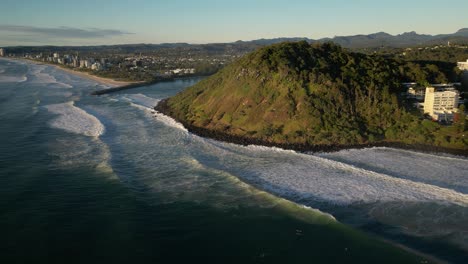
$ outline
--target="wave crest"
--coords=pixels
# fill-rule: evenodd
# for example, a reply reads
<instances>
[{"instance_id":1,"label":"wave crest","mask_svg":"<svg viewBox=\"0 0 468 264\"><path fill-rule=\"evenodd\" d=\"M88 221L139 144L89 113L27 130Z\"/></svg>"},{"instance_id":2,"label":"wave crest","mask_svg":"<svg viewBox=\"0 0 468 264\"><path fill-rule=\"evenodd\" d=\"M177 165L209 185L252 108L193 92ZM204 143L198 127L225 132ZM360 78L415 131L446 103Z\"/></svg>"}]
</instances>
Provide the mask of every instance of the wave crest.
<instances>
[{"instance_id":1,"label":"wave crest","mask_svg":"<svg viewBox=\"0 0 468 264\"><path fill-rule=\"evenodd\" d=\"M105 130L104 126L95 116L91 115L82 109L75 106L73 101L65 103L48 105L44 107L48 110L47 111L60 115L49 122L51 127L64 130L68 132L85 135L86 136L97 137L103 134Z\"/></svg>"}]
</instances>

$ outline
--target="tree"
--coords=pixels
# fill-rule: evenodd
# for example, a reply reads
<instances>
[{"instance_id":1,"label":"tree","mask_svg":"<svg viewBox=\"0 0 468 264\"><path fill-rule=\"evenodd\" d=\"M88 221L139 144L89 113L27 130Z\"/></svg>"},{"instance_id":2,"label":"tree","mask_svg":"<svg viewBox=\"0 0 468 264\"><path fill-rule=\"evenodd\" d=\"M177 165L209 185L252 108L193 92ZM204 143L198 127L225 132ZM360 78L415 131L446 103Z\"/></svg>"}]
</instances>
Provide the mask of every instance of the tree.
<instances>
[{"instance_id":1,"label":"tree","mask_svg":"<svg viewBox=\"0 0 468 264\"><path fill-rule=\"evenodd\" d=\"M467 124L468 122L466 120L465 105L461 105L459 108L458 114L458 118L455 123L454 125L456 126L458 131L461 132L463 132L467 130Z\"/></svg>"}]
</instances>

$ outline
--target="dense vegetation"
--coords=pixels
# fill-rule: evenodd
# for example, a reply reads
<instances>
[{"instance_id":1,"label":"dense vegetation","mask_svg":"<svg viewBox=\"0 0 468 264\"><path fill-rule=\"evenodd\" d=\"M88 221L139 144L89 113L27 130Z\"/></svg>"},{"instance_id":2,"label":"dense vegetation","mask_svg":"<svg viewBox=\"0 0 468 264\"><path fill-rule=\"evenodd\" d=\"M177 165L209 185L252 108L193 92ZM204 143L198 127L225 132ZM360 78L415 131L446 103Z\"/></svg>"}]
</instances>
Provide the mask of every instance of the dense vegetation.
<instances>
[{"instance_id":1,"label":"dense vegetation","mask_svg":"<svg viewBox=\"0 0 468 264\"><path fill-rule=\"evenodd\" d=\"M464 61L468 58L468 48L465 46L432 46L434 47L418 48L408 48L404 50L402 56L405 60L414 61L430 61L437 62L435 61L443 62L447 62L456 64L457 62Z\"/></svg>"},{"instance_id":2,"label":"dense vegetation","mask_svg":"<svg viewBox=\"0 0 468 264\"><path fill-rule=\"evenodd\" d=\"M403 91L400 82L411 74L410 69L418 67L380 56L349 52L334 44L311 45L303 41L294 43L284 43L265 47L245 56L238 61L226 67L213 76L182 92L164 102L165 112L187 125L265 142L310 145L350 145L380 142L400 142L463 149L467 149L468 141L464 136L466 129L465 117L461 117L457 123L449 127L443 127L407 110L396 95Z\"/></svg>"},{"instance_id":3,"label":"dense vegetation","mask_svg":"<svg viewBox=\"0 0 468 264\"><path fill-rule=\"evenodd\" d=\"M468 58L468 46L430 46L428 47L419 47L399 49L391 48L383 48L377 51L366 49L360 49L357 51L368 54L378 54L390 58L399 62L403 78L403 81L414 81L424 85L430 83L463 82L462 73L457 66L457 62L464 61ZM464 82L461 90L468 91L468 84Z\"/></svg>"}]
</instances>

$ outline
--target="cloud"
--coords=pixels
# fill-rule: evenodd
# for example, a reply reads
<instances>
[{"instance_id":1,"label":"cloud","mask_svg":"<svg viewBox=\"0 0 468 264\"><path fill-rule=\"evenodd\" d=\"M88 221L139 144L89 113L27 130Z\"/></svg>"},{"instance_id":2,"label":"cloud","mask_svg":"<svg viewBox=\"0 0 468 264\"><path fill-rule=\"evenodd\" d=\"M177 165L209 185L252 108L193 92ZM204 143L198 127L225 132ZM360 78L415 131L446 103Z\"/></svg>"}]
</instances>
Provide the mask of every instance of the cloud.
<instances>
[{"instance_id":1,"label":"cloud","mask_svg":"<svg viewBox=\"0 0 468 264\"><path fill-rule=\"evenodd\" d=\"M6 32L10 35L21 36L33 36L43 38L58 38L81 39L91 39L127 35L133 33L112 29L106 29L92 28L84 29L68 27L58 27L54 28L40 27L27 26L13 25L0 25L0 36L3 35L2 32Z\"/></svg>"}]
</instances>

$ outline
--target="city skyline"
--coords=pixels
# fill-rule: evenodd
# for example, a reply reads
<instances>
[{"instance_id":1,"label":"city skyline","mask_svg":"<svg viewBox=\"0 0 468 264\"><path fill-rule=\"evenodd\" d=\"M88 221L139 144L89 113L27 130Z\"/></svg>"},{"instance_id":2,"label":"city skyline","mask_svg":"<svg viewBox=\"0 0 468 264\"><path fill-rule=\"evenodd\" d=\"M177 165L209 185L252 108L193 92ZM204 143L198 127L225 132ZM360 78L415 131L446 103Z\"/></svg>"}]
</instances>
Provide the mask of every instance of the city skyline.
<instances>
[{"instance_id":1,"label":"city skyline","mask_svg":"<svg viewBox=\"0 0 468 264\"><path fill-rule=\"evenodd\" d=\"M307 37L313 39L328 37L385 32L395 35L411 31L431 35L452 33L467 26L464 22L464 11L468 9L468 2L455 0L445 1L404 2L400 0L379 2L365 0L353 1L283 1L215 1L211 0L197 1L154 1L142 0L129 2L123 1L106 1L94 2L87 0L79 1L7 1L0 10L0 46L33 45L92 45L146 43L172 43L176 42L205 43L234 42L238 40L251 40L263 38L294 37Z\"/></svg>"}]
</instances>

